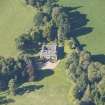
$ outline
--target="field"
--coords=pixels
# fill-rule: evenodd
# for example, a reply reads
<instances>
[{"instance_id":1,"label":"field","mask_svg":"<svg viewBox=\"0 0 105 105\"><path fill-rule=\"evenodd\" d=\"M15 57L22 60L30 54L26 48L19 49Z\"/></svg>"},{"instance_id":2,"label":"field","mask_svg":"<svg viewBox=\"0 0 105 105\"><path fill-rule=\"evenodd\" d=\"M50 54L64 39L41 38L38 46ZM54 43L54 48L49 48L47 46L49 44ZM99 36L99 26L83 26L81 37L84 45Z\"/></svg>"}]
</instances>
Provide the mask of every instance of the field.
<instances>
[{"instance_id":1,"label":"field","mask_svg":"<svg viewBox=\"0 0 105 105\"><path fill-rule=\"evenodd\" d=\"M1 0L0 3L0 14L1 12L0 19L0 55L9 56L15 56L17 55L17 51L15 47L15 44L14 39L23 32L30 28L31 27L34 14L35 14L35 10L34 10L31 8L26 6L23 1L25 0ZM60 3L63 4L67 6L76 7L81 7L74 10L75 11L80 11L81 14L86 14L86 18L90 20L87 22L85 18L82 21L82 26L77 28L86 27L90 28L88 29L83 29L87 32L80 33L80 34L78 38L82 44L84 44L86 48L95 54L105 54L105 33L104 29L105 25L105 16L104 12L105 8L105 1L103 0L101 2L98 0L87 1L83 0L60 0ZM90 30L89 29L93 29L91 30Z\"/></svg>"},{"instance_id":2,"label":"field","mask_svg":"<svg viewBox=\"0 0 105 105\"><path fill-rule=\"evenodd\" d=\"M80 11L81 14L85 14L87 18L88 19L89 19L88 23L87 20L82 18L82 21L80 22L78 22L81 23L81 27L77 27L79 28L84 27L89 27L82 30L84 31L84 30L86 31L82 33L82 32L80 33L78 38L80 42L80 43L85 45L85 49L87 49L93 53L94 54L105 54L105 28L104 30L105 26L105 16L104 12L105 8L105 0L94 0L90 1L84 0L60 0L61 3L72 7L80 7L74 10L76 11ZM78 23L76 23L77 21L76 19L75 22L77 25ZM78 18L80 18L79 15Z\"/></svg>"},{"instance_id":3,"label":"field","mask_svg":"<svg viewBox=\"0 0 105 105\"><path fill-rule=\"evenodd\" d=\"M8 96L9 99L12 99L12 102L8 102L8 105L68 105L68 94L70 86L70 82L65 71L64 65L64 61L66 60L62 60L58 66L54 71L46 70L43 71L44 74L46 74L42 77L41 77L39 82L26 83L19 87L21 88L19 93L14 97ZM26 91L29 91L30 89L30 94L29 92L27 93ZM27 90L24 90L25 89Z\"/></svg>"},{"instance_id":4,"label":"field","mask_svg":"<svg viewBox=\"0 0 105 105\"><path fill-rule=\"evenodd\" d=\"M75 23L74 30L71 34L72 34L76 35L81 44L83 44L84 48L89 50L90 51L94 54L103 55L105 54L105 22L105 13L104 15L105 7L105 0L94 0L90 1L82 0L60 0L60 3L66 6L71 6L73 14L71 12L71 18L75 19L73 20L75 21L71 21ZM69 89L71 89L72 85L68 79L65 71L64 64L65 59L63 59L55 70L51 72L51 71L45 70L45 76L39 81L32 83L26 83L21 86L22 89L26 88L26 89L31 91L30 93L24 93L24 91L23 90L21 94L19 94L15 97L10 97L8 98L13 98L14 102L13 103L11 102L7 104L10 105L68 105L68 95ZM27 31L32 25L33 17L35 14L35 10L32 8L24 4L23 0L0 0L0 51L0 55L5 56L15 56L19 53L18 52L15 47L15 44L14 39L19 36L22 32ZM73 100L71 94L69 95L71 96L69 99ZM68 52L69 51L66 47L66 51ZM71 101L70 100L70 105L72 105ZM50 71L51 73L49 74Z\"/></svg>"},{"instance_id":5,"label":"field","mask_svg":"<svg viewBox=\"0 0 105 105\"><path fill-rule=\"evenodd\" d=\"M32 8L28 7L24 4L22 0L0 0L0 55L5 56L15 56L17 55L17 51L15 45L14 39L22 33L31 27L34 14L35 14L35 12Z\"/></svg>"}]
</instances>

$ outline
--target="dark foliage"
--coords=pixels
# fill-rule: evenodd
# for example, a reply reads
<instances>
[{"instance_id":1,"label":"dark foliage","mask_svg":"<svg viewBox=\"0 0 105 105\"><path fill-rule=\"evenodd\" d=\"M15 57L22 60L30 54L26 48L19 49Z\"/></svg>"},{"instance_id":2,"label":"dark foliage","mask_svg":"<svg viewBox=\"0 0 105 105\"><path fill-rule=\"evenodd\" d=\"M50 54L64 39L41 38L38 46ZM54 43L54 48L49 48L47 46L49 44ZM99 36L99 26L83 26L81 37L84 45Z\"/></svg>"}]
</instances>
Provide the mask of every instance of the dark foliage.
<instances>
[{"instance_id":1,"label":"dark foliage","mask_svg":"<svg viewBox=\"0 0 105 105\"><path fill-rule=\"evenodd\" d=\"M0 97L0 105L6 105L10 103L14 103L15 101L14 100L9 98L9 99L4 96L2 97Z\"/></svg>"},{"instance_id":2,"label":"dark foliage","mask_svg":"<svg viewBox=\"0 0 105 105\"><path fill-rule=\"evenodd\" d=\"M42 80L42 79L52 75L54 74L54 71L52 70L38 70L36 74L35 73L36 77L35 75L36 79L37 80Z\"/></svg>"},{"instance_id":3,"label":"dark foliage","mask_svg":"<svg viewBox=\"0 0 105 105\"><path fill-rule=\"evenodd\" d=\"M44 85L31 85L27 86L24 86L20 88L17 89L16 94L19 95L23 95L24 93L28 93L36 90L40 90L39 89L44 87Z\"/></svg>"},{"instance_id":4,"label":"dark foliage","mask_svg":"<svg viewBox=\"0 0 105 105\"><path fill-rule=\"evenodd\" d=\"M29 81L33 81L34 79L35 70L32 62L30 58L29 60L27 57L22 56L20 57L16 60L12 58L6 58L8 59L4 58L1 58L0 61L0 67L1 65L0 72L0 89L2 90L7 89L9 80L11 79L15 79L16 83L20 82Z\"/></svg>"},{"instance_id":5,"label":"dark foliage","mask_svg":"<svg viewBox=\"0 0 105 105\"><path fill-rule=\"evenodd\" d=\"M33 33L32 37L29 32L29 34L22 34L20 37L16 38L15 42L16 41L17 50L18 49L23 52L26 53L32 53L30 54L35 53L36 53L40 50L42 41L43 40L41 32L33 32L32 35Z\"/></svg>"},{"instance_id":6,"label":"dark foliage","mask_svg":"<svg viewBox=\"0 0 105 105\"><path fill-rule=\"evenodd\" d=\"M105 64L105 55L103 54L99 54L101 55L92 55L92 60L94 61L98 61L104 64Z\"/></svg>"}]
</instances>

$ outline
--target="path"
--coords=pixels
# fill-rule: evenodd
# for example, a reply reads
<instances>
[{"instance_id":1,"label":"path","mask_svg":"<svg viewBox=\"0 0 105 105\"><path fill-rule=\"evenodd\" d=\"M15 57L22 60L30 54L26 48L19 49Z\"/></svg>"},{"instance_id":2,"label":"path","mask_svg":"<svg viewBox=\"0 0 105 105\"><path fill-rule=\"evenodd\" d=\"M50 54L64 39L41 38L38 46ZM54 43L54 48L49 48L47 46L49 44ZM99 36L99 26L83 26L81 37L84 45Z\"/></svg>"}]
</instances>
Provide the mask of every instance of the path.
<instances>
[{"instance_id":1,"label":"path","mask_svg":"<svg viewBox=\"0 0 105 105\"><path fill-rule=\"evenodd\" d=\"M54 70L60 62L60 60L56 61L58 62L52 63L49 61L43 64L42 70L43 69L47 69Z\"/></svg>"}]
</instances>

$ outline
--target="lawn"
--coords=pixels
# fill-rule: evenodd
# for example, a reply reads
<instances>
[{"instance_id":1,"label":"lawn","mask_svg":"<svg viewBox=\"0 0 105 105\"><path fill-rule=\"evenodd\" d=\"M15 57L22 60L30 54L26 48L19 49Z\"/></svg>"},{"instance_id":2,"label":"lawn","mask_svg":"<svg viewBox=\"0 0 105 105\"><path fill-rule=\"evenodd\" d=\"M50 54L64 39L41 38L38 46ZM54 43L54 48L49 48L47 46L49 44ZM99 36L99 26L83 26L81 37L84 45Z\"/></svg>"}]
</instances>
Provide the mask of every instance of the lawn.
<instances>
[{"instance_id":1,"label":"lawn","mask_svg":"<svg viewBox=\"0 0 105 105\"><path fill-rule=\"evenodd\" d=\"M105 33L104 29L105 25L105 13L104 15L105 7L105 1L103 0L102 1L96 0L89 1L83 0L60 0L60 3L66 5L66 6L70 6L74 8L73 11L75 13L70 16L73 18L77 18L74 20L75 26L75 31L79 33L75 33L79 35L77 37L81 44L83 44L85 48L95 54L105 54ZM71 93L72 89L72 83L68 79L65 71L64 64L65 59L63 59L58 66L54 71L52 75L48 75L44 77L39 81L38 81L31 83L26 83L21 86L22 89L26 88L30 90L32 87L32 91L29 93L23 93L20 95L15 96L17 97L9 97L12 98L16 102L12 103L8 103L8 105L68 105L68 98L70 102L70 104L71 105L72 105L71 102L74 100ZM18 36L23 32L30 28L32 25L33 15L34 17L35 11L31 7L27 7L23 2L23 0L1 0L0 3L0 14L1 12L0 19L0 36L1 34L0 43L0 55L7 56L16 56L18 52L15 47L15 44L14 39ZM69 51L66 45L64 49L68 52ZM35 89L36 85L40 88ZM43 72L48 72L48 70L47 70ZM77 21L80 19L82 21ZM82 15L82 14L86 14L87 15ZM69 97L68 95L69 92Z\"/></svg>"},{"instance_id":2,"label":"lawn","mask_svg":"<svg viewBox=\"0 0 105 105\"><path fill-rule=\"evenodd\" d=\"M33 17L35 13L35 11L31 8L26 6L23 1L25 0L0 0L0 55L5 56L16 56L18 52L17 51L15 45L14 39L19 36L19 35L25 31L27 31L32 25Z\"/></svg>"},{"instance_id":3,"label":"lawn","mask_svg":"<svg viewBox=\"0 0 105 105\"><path fill-rule=\"evenodd\" d=\"M64 64L65 60L62 60L55 70L50 73L52 71L46 70L43 71L44 74L44 71L46 76L42 76L44 77L39 80L41 81L38 81L30 83L26 83L20 86L21 89L19 90L22 90L16 95L18 96L13 97L9 96L8 98L10 98L15 101L13 102L9 102L8 105L68 105L69 101L68 100L68 94L70 87L70 82L65 71ZM25 93L27 92L22 91L24 89L26 89L31 91L30 93ZM30 90L32 89L32 91Z\"/></svg>"},{"instance_id":4,"label":"lawn","mask_svg":"<svg viewBox=\"0 0 105 105\"><path fill-rule=\"evenodd\" d=\"M81 17L82 19L82 21L76 21L79 19L75 20L75 24L81 24L81 26L77 28L79 28L88 27L82 30L85 30L85 32L81 32L78 37L78 38L80 42L80 43L85 45L85 49L87 49L93 53L94 54L105 54L105 13L104 15L105 7L105 0L100 0L102 1L98 0L60 0L60 3L67 5L65 6L77 7L81 7L73 10L76 11L80 11L81 14L86 14L87 19L89 19L88 23L86 19ZM88 30L90 29L92 28L92 30ZM79 15L78 18L80 18ZM80 23L77 23L78 22Z\"/></svg>"},{"instance_id":5,"label":"lawn","mask_svg":"<svg viewBox=\"0 0 105 105\"><path fill-rule=\"evenodd\" d=\"M15 56L17 55L17 51L15 45L14 39L22 33L31 27L33 18L35 12L36 11L31 8L26 6L23 2L25 0L1 0L0 3L0 14L1 12L0 19L0 37L1 35L0 42L0 55L7 56ZM85 0L60 0L60 3L66 5L66 6L77 7L81 7L73 10L76 11L80 11L81 14L86 14L86 17L82 20L81 25L82 23L81 27L76 27L78 28L85 27L89 27L85 29L82 29L86 31L87 32L80 33L78 37L78 38L82 45L83 44L86 46L83 48L90 50L92 53L97 54L105 54L105 33L104 29L105 25L105 13L104 15L105 7L105 1L103 0L101 2L98 0L87 1ZM89 30L91 27L93 31L89 32ZM74 20L77 21L74 23L78 24L78 21ZM89 19L88 23L87 20L85 18ZM80 16L79 18L81 18Z\"/></svg>"}]
</instances>

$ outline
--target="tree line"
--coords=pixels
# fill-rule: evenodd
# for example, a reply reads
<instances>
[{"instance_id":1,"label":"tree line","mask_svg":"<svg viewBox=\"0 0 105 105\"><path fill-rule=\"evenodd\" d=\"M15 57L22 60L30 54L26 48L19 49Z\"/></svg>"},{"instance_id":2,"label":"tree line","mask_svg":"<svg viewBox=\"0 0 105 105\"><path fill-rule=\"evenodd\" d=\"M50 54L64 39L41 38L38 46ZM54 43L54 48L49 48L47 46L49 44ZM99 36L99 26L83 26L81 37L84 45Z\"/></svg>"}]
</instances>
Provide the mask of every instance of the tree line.
<instances>
[{"instance_id":1,"label":"tree line","mask_svg":"<svg viewBox=\"0 0 105 105\"><path fill-rule=\"evenodd\" d=\"M0 57L0 90L5 90L9 88L10 91L12 88L12 91L15 95L15 85L21 83L23 83L27 81L34 81L35 77L35 68L33 66L32 61L28 56L24 55L20 55L17 59L11 58L13 57L8 58Z\"/></svg>"},{"instance_id":2,"label":"tree line","mask_svg":"<svg viewBox=\"0 0 105 105\"><path fill-rule=\"evenodd\" d=\"M25 52L33 52L31 51L37 52L39 51L43 43L48 43L52 41L55 41L59 45L63 46L65 38L66 39L68 39L70 32L70 21L69 16L65 11L62 6L58 5L56 0L47 0L41 9L37 9L37 13L34 17L33 22L34 22L34 26L25 33L23 33L20 37L16 38L16 45L19 50ZM38 1L36 0L32 0L36 2ZM39 1L37 2L43 2L41 1L37 0Z\"/></svg>"},{"instance_id":3,"label":"tree line","mask_svg":"<svg viewBox=\"0 0 105 105\"><path fill-rule=\"evenodd\" d=\"M78 100L76 104L77 105L104 105L105 103L105 87L104 89L105 83L105 65L99 62L96 62L92 60L92 56L90 52L86 51L82 51L79 53L78 53L75 51L73 52L67 56L66 61L66 68L69 78L73 80L76 84L73 90L73 96Z\"/></svg>"}]
</instances>

